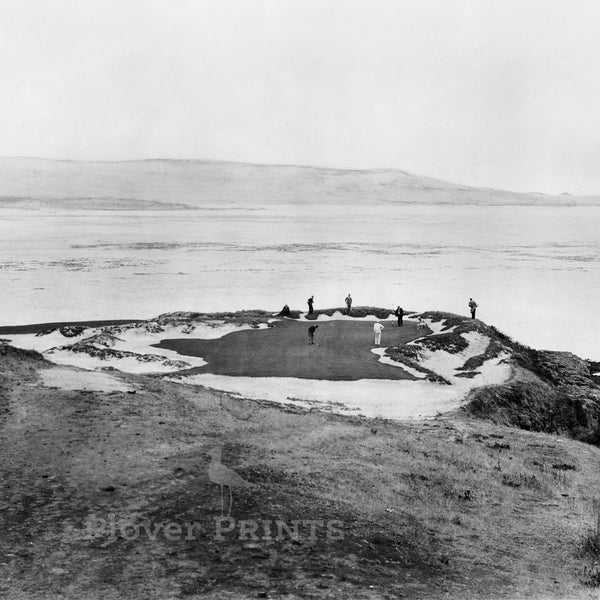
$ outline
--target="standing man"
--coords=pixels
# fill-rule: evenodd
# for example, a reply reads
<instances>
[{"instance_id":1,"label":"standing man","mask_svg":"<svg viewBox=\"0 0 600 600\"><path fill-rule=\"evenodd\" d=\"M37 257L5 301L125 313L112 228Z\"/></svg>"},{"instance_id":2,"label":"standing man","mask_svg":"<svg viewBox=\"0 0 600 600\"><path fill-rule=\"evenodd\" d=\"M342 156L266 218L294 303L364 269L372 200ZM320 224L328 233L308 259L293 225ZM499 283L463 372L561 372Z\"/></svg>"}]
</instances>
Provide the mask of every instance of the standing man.
<instances>
[{"instance_id":1,"label":"standing man","mask_svg":"<svg viewBox=\"0 0 600 600\"><path fill-rule=\"evenodd\" d=\"M373 327L374 331L374 345L379 346L380 346L381 342L381 338L382 330L385 328L380 323L376 322Z\"/></svg>"},{"instance_id":2,"label":"standing man","mask_svg":"<svg viewBox=\"0 0 600 600\"><path fill-rule=\"evenodd\" d=\"M308 342L310 345L314 345L314 337L316 330L318 327L318 325L314 325L309 327L308 332L309 342Z\"/></svg>"},{"instance_id":3,"label":"standing man","mask_svg":"<svg viewBox=\"0 0 600 600\"><path fill-rule=\"evenodd\" d=\"M468 305L470 309L472 319L475 319L476 309L478 306L478 304L472 299L474 298L470 298Z\"/></svg>"},{"instance_id":4,"label":"standing man","mask_svg":"<svg viewBox=\"0 0 600 600\"><path fill-rule=\"evenodd\" d=\"M310 295L312 296L307 300L308 306L308 314L313 314L313 309L314 295Z\"/></svg>"},{"instance_id":5,"label":"standing man","mask_svg":"<svg viewBox=\"0 0 600 600\"><path fill-rule=\"evenodd\" d=\"M351 293L349 293L345 300L347 307L347 315L350 315L351 311L352 302L352 298L350 294Z\"/></svg>"},{"instance_id":6,"label":"standing man","mask_svg":"<svg viewBox=\"0 0 600 600\"><path fill-rule=\"evenodd\" d=\"M403 307L398 306L394 314L397 316L398 322L398 327L402 327L403 325L403 318L404 312L402 308Z\"/></svg>"}]
</instances>

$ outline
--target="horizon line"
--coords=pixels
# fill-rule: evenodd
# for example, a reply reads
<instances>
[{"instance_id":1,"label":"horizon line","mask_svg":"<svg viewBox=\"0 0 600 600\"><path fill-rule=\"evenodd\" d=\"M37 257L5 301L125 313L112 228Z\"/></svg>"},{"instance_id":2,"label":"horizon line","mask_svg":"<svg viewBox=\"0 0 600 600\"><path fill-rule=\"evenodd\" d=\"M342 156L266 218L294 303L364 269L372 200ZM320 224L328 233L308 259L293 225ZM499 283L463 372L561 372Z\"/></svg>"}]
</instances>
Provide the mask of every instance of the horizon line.
<instances>
[{"instance_id":1,"label":"horizon line","mask_svg":"<svg viewBox=\"0 0 600 600\"><path fill-rule=\"evenodd\" d=\"M89 159L55 158L37 156L15 155L10 156L2 155L0 160L32 160L52 162L75 163L101 163L108 164L154 162L185 162L210 163L264 167L274 167L312 169L324 171L342 171L360 173L391 171L414 177L429 179L454 186L469 188L473 190L480 190L502 192L524 195L533 195L553 197L568 196L575 198L597 197L600 193L594 193L575 195L566 191L558 193L548 193L536 191L523 191L505 188L498 188L487 186L474 186L469 184L452 181L433 176L415 173L396 167L381 167L359 168L333 167L304 164L255 162L235 160L198 158L178 158L156 157L120 159Z\"/></svg>"}]
</instances>

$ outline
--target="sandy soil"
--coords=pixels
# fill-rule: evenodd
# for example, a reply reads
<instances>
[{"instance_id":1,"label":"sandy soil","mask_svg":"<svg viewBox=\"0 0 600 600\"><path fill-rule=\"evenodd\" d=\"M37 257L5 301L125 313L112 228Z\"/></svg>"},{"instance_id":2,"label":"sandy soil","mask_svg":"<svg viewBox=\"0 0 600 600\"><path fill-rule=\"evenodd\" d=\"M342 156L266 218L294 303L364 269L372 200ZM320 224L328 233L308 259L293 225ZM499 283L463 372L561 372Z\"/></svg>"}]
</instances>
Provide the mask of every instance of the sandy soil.
<instances>
[{"instance_id":1,"label":"sandy soil","mask_svg":"<svg viewBox=\"0 0 600 600\"><path fill-rule=\"evenodd\" d=\"M101 372L70 369L63 369L58 368L50 370L41 370L39 374L44 385L48 387L53 387L65 390L97 391L104 392L111 392L115 391L124 392L135 390L132 386L127 384L122 380L110 374Z\"/></svg>"}]
</instances>

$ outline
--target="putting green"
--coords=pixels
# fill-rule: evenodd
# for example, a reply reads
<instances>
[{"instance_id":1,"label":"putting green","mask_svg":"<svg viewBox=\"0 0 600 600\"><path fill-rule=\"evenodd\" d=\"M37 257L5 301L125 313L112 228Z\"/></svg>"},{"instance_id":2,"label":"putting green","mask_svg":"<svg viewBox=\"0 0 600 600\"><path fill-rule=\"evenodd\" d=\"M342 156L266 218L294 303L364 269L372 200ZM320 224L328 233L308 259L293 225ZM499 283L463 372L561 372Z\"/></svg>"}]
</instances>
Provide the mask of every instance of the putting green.
<instances>
[{"instance_id":1,"label":"putting green","mask_svg":"<svg viewBox=\"0 0 600 600\"><path fill-rule=\"evenodd\" d=\"M279 377L338 380L379 379L415 379L401 368L379 363L379 357L372 353L373 343L373 321L319 321L314 345L308 345L308 328L316 322L286 320L274 322L273 328L235 332L218 339L164 339L154 347L171 349L183 355L199 356L207 361L207 365L188 370L185 374L198 373L209 373L234 376ZM395 321L383 321L382 347L401 345L422 336L429 331L418 330L415 323L405 322L404 327L399 328Z\"/></svg>"}]
</instances>

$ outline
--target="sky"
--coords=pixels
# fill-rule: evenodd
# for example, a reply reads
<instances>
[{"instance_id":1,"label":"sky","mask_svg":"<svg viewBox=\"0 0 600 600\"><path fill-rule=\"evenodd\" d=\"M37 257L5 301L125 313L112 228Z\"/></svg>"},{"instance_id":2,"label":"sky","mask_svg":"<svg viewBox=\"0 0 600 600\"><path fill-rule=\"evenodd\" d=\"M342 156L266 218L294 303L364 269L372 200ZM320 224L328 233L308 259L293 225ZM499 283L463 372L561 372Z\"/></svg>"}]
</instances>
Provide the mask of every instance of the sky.
<instances>
[{"instance_id":1,"label":"sky","mask_svg":"<svg viewBox=\"0 0 600 600\"><path fill-rule=\"evenodd\" d=\"M0 0L0 155L97 160L118 160L161 157L311 165L346 168L395 168L460 183L528 192L600 194L600 2L588 0L138 0Z\"/></svg>"}]
</instances>

